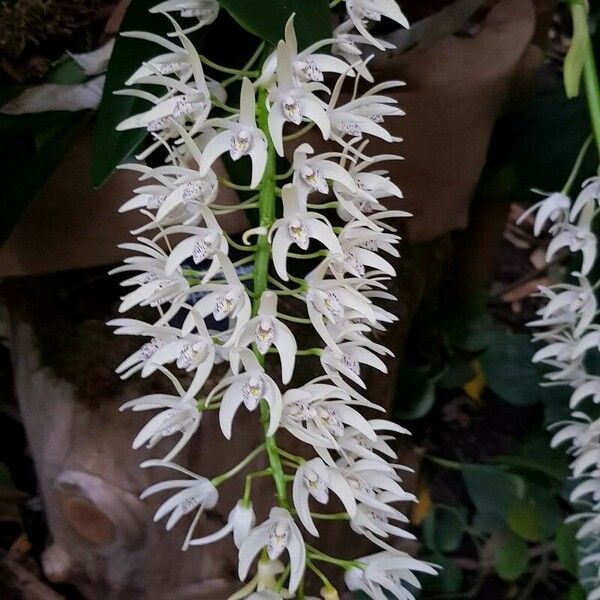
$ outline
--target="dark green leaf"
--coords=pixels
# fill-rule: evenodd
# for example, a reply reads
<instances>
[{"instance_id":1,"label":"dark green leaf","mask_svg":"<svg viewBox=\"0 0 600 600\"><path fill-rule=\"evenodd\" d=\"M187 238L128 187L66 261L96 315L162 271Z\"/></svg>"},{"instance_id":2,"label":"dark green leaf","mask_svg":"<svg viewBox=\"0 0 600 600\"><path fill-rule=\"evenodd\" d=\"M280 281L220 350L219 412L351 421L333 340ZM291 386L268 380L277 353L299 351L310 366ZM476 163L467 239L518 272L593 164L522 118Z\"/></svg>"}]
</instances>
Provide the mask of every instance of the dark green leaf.
<instances>
[{"instance_id":1,"label":"dark green leaf","mask_svg":"<svg viewBox=\"0 0 600 600\"><path fill-rule=\"evenodd\" d=\"M95 186L101 186L121 161L133 153L147 135L143 128L117 133L115 129L118 123L135 113L145 110L148 106L148 102L128 96L114 96L113 91L124 88L124 82L144 61L165 51L153 43L119 36L116 40L107 73L101 102L98 113L94 145L94 158L92 168L92 181ZM166 35L171 27L168 20L162 15L151 14L147 11L156 4L156 0L132 0L124 17L121 27L121 31L140 30Z\"/></svg>"},{"instance_id":2,"label":"dark green leaf","mask_svg":"<svg viewBox=\"0 0 600 600\"><path fill-rule=\"evenodd\" d=\"M571 574L576 577L578 572L578 564L577 541L575 537L578 528L577 524L561 524L556 534L555 545L557 557L562 567Z\"/></svg>"},{"instance_id":3,"label":"dark green leaf","mask_svg":"<svg viewBox=\"0 0 600 600\"><path fill-rule=\"evenodd\" d=\"M467 510L465 506L453 507L437 506L436 514L437 516L435 538L437 548L443 552L454 552L459 546L467 524Z\"/></svg>"},{"instance_id":4,"label":"dark green leaf","mask_svg":"<svg viewBox=\"0 0 600 600\"><path fill-rule=\"evenodd\" d=\"M528 546L524 541L515 536L511 536L505 544L496 555L495 564L496 571L501 578L510 581L514 581L524 574L527 569L529 560L528 555Z\"/></svg>"},{"instance_id":5,"label":"dark green leaf","mask_svg":"<svg viewBox=\"0 0 600 600\"><path fill-rule=\"evenodd\" d=\"M586 600L586 593L583 587L579 584L574 584L570 589L568 593L567 600Z\"/></svg>"},{"instance_id":6,"label":"dark green leaf","mask_svg":"<svg viewBox=\"0 0 600 600\"><path fill-rule=\"evenodd\" d=\"M435 563L443 567L437 577L432 576L424 577L421 579L424 591L431 592L455 593L461 590L463 580L463 576L462 572L451 559L437 552L425 557L429 561Z\"/></svg>"},{"instance_id":7,"label":"dark green leaf","mask_svg":"<svg viewBox=\"0 0 600 600\"><path fill-rule=\"evenodd\" d=\"M0 245L5 241L25 209L66 154L89 113L79 112L75 113L55 113L16 117L2 119L2 144L10 148L0 163L0 177L3 182L3 210L0 222Z\"/></svg>"},{"instance_id":8,"label":"dark green leaf","mask_svg":"<svg viewBox=\"0 0 600 600\"><path fill-rule=\"evenodd\" d=\"M409 365L402 365L399 369L397 374L398 390L398 397L396 403L396 416L400 419L418 419L424 417L431 409L435 402L436 381L442 374L432 377L430 367L416 367Z\"/></svg>"},{"instance_id":9,"label":"dark green leaf","mask_svg":"<svg viewBox=\"0 0 600 600\"><path fill-rule=\"evenodd\" d=\"M283 37L285 25L291 14L295 13L294 24L300 49L304 48L314 42L331 37L331 19L328 0L279 0L275 2L268 0L219 0L220 3L244 29L275 45Z\"/></svg>"},{"instance_id":10,"label":"dark green leaf","mask_svg":"<svg viewBox=\"0 0 600 600\"><path fill-rule=\"evenodd\" d=\"M66 56L56 64L48 77L49 81L53 83L65 85L72 85L82 83L87 79L87 76L83 70L71 57Z\"/></svg>"},{"instance_id":11,"label":"dark green leaf","mask_svg":"<svg viewBox=\"0 0 600 600\"><path fill-rule=\"evenodd\" d=\"M530 336L526 334L504 334L496 338L494 342L482 356L482 364L489 387L503 400L515 405L524 406L536 403L540 397L540 371L537 366L530 362L536 347L531 342Z\"/></svg>"},{"instance_id":12,"label":"dark green leaf","mask_svg":"<svg viewBox=\"0 0 600 600\"><path fill-rule=\"evenodd\" d=\"M559 486L566 479L568 472L568 459L564 451L550 448L550 436L536 433L520 445L514 454L496 457L496 461L511 468L511 470L530 475L534 473L546 478L551 477Z\"/></svg>"},{"instance_id":13,"label":"dark green leaf","mask_svg":"<svg viewBox=\"0 0 600 600\"><path fill-rule=\"evenodd\" d=\"M522 478L508 473L496 467L481 465L468 465L463 468L463 477L470 497L478 512L480 525L485 524L485 530L489 531L502 528L512 507L524 498L526 487Z\"/></svg>"},{"instance_id":14,"label":"dark green leaf","mask_svg":"<svg viewBox=\"0 0 600 600\"><path fill-rule=\"evenodd\" d=\"M507 516L507 523L511 531L524 540L532 542L540 542L543 538L543 532L542 523L536 507L535 501L531 498L527 498L513 506L510 510Z\"/></svg>"}]
</instances>

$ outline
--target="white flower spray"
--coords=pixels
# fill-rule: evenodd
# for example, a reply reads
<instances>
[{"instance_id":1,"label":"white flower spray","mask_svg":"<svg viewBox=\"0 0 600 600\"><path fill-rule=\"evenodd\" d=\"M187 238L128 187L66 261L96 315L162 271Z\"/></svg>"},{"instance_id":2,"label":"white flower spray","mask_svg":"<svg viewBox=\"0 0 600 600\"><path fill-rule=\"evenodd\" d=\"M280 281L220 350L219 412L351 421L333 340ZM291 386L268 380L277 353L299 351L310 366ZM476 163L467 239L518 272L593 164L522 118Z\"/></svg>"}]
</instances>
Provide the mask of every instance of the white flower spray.
<instances>
[{"instance_id":1,"label":"white flower spray","mask_svg":"<svg viewBox=\"0 0 600 600\"><path fill-rule=\"evenodd\" d=\"M219 8L215 0L169 0L153 8L171 20L174 29L167 39L142 31L125 34L157 43L165 52L144 63L126 83L148 85L152 91L130 87L121 92L148 100L151 108L120 123L119 129L145 128L155 140L137 158L142 160L161 147L169 154L164 166L123 165L138 172L140 185L121 210L139 210L149 221L135 232L138 241L122 245L135 253L113 272L127 274L120 312L136 306L154 307L158 313L152 324L122 317L111 322L118 334L137 335L148 340L117 368L122 377L163 373L173 385L174 394L152 394L126 403L122 409L157 411L134 440L134 449L174 436L175 444L163 459L144 462L143 468L168 468L185 476L151 486L142 497L177 490L156 512L155 521L168 516L166 528L193 514L182 549L214 543L230 535L239 551L239 576L244 585L231 599L305 598L305 575L310 570L320 581L324 600L337 600L338 592L317 565L322 562L341 567L349 590L360 590L378 600L391 595L400 599L414 598L410 589L420 587L414 572L436 573L434 566L412 558L394 546L394 537L413 538L402 526L408 519L394 504L416 498L404 490L390 440L393 434L409 432L386 419L366 419L356 408L379 409L363 396L362 364L386 372L380 356L392 353L367 335L375 328L381 330L397 318L376 305L376 300L394 298L386 291L394 270L384 255L398 256L395 229L387 221L409 215L403 211L386 209L380 200L403 196L377 163L401 158L394 154L367 157L365 134L396 142L383 125L388 117L403 114L393 98L381 94L402 83L379 84L359 96L358 79L373 80L359 46L390 47L370 34L366 22L386 17L406 26L406 20L393 0L347 0L348 19L328 38L299 52L291 15L284 36L271 55L261 46L239 72L210 63L212 68L229 74L221 84L205 77L201 58L185 33L214 22ZM232 438L236 412L243 410L258 413L265 440L228 472L209 480L171 462L201 426L204 412L216 410L224 437ZM322 519L338 519L379 546L381 552L358 560L328 556L312 545ZM223 529L197 538L196 528L203 511L218 504L219 486L244 470L260 455L270 466L261 472L246 472L246 484ZM259 211L259 226L246 232L239 245L218 225L221 215L251 209ZM277 504L258 526L252 505L252 481L258 477L272 477ZM217 177L213 163L225 153L234 161L248 157L252 175L246 187ZM325 374L296 388L286 389L304 356L319 357ZM288 322L313 326L324 347L299 348ZM329 153L317 154L309 144L292 142L313 126L334 145ZM307 445L308 461L281 448L277 434L282 428ZM218 184L249 192L251 197L234 206L218 204ZM317 266L300 278L290 273L289 259L319 258ZM265 371L265 354L276 351L281 367L280 381ZM212 389L206 389L214 364L226 362L230 370ZM307 315L297 318L278 311L279 300L283 295ZM326 514L315 511L336 496L345 512ZM285 174L276 171L276 156L293 156L292 168ZM347 103L339 104L342 85L353 77L354 93ZM227 106L229 86L240 83L238 109ZM343 226L333 226L323 211L335 207ZM196 22L186 30L177 25L173 15ZM230 246L248 256L233 262L229 257ZM339 78L331 91L324 82L326 73ZM334 201L318 204L317 197L333 192ZM186 389L177 377L178 371L188 375ZM252 264L252 271L242 275L241 267ZM323 248L308 254L313 243Z\"/></svg>"},{"instance_id":2,"label":"white flower spray","mask_svg":"<svg viewBox=\"0 0 600 600\"><path fill-rule=\"evenodd\" d=\"M596 575L581 582L591 591L588 596L591 600L600 598L600 420L597 406L600 402L600 378L593 373L593 366L589 363L591 353L600 351L600 328L594 321L598 313L596 296L600 281L592 283L589 278L597 257L598 239L591 226L600 206L600 177L594 177L585 181L573 204L565 191L552 194L532 206L520 219L535 213L534 232L538 236L546 227L552 237L547 250L546 259L548 263L558 258L560 252L580 257L580 270L571 273L571 282L538 287L538 296L544 300L535 320L528 324L535 329L533 340L542 344L531 360L547 367L545 386L569 386L572 390L569 405L571 417L552 426L553 431L552 446L557 447L565 444L572 459L570 466L575 485L570 495L570 501L577 507L587 507L567 519L580 525L577 534L582 550L581 567L592 567ZM581 151L580 160L589 146L589 140Z\"/></svg>"}]
</instances>

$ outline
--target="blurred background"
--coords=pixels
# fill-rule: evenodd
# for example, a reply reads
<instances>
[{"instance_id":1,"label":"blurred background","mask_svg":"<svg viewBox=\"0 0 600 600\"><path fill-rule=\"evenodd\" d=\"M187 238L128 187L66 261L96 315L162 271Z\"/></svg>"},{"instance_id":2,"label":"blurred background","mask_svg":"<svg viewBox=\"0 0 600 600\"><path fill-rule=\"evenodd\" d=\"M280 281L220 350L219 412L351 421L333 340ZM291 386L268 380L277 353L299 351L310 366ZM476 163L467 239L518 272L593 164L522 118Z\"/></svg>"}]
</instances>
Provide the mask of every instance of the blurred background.
<instances>
[{"instance_id":1,"label":"blurred background","mask_svg":"<svg viewBox=\"0 0 600 600\"><path fill-rule=\"evenodd\" d=\"M375 76L408 82L397 97L407 116L396 120L393 133L406 140L396 151L406 158L391 174L406 196L401 206L415 215L403 226L402 256L393 290L400 300L391 309L401 317L387 336L396 358L388 362L390 377L367 375L369 394L414 433L399 449L404 462L416 469L406 488L416 490L420 503L411 509L411 525L421 543L410 550L445 567L438 579L425 579L422 599L583 599L585 591L576 583L577 553L573 527L562 522L569 511L567 458L562 450L550 450L547 426L567 415L569 390L538 387L544 371L529 362L534 351L526 325L537 309L536 288L562 279L571 267L564 255L546 264L547 237L533 237L531 220L516 221L536 197L531 190L560 191L590 130L585 98L565 98L561 71L572 33L567 6L554 0L403 0L400 4L414 26L408 34L382 28L399 45L397 52L375 57ZM146 14L153 1L110 2L105 0L0 0L0 316L0 597L4 600L225 599L232 589L236 562L233 545L181 553L177 534L166 534L151 519L156 506L137 497L152 480L137 468L145 454L132 452L130 443L141 422L138 416L118 414L118 406L140 393L141 384L120 382L113 370L132 349L131 341L113 337L104 323L116 314L120 286L106 272L123 257L116 245L126 240L136 221L117 212L135 185L135 177L113 169L146 142L138 131L117 135L113 127L133 110L132 101L112 94L149 51L143 44L115 37L120 28L160 31L161 21ZM253 43L222 10L216 25L195 40L209 58L237 67ZM186 450L186 463L210 472L227 451L215 426ZM577 183L595 173L599 158L592 148L585 156ZM332 528L325 543L337 548L349 541ZM226 510L208 514L215 527L226 519ZM232 220L226 227L234 237L246 224ZM593 21L600 19L600 5L590 2ZM600 60L600 32L593 33L596 56ZM142 390L161 389L151 378Z\"/></svg>"}]
</instances>

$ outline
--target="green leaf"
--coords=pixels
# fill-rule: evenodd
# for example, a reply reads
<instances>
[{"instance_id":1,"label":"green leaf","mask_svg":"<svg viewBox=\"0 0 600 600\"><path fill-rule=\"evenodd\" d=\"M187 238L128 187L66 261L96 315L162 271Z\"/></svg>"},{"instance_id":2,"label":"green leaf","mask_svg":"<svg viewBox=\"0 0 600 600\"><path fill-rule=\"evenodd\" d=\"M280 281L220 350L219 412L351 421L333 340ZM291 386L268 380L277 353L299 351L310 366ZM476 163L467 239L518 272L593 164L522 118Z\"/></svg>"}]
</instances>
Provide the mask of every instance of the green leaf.
<instances>
[{"instance_id":1,"label":"green leaf","mask_svg":"<svg viewBox=\"0 0 600 600\"><path fill-rule=\"evenodd\" d=\"M489 387L504 401L521 406L527 406L536 403L540 397L540 371L537 366L531 363L535 348L528 334L505 334L497 337L495 341L482 356L482 364Z\"/></svg>"},{"instance_id":2,"label":"green leaf","mask_svg":"<svg viewBox=\"0 0 600 600\"><path fill-rule=\"evenodd\" d=\"M515 536L511 536L503 547L498 552L495 559L495 567L498 574L502 579L509 581L514 581L524 574L527 569L529 560L528 553L528 546L524 541Z\"/></svg>"},{"instance_id":3,"label":"green leaf","mask_svg":"<svg viewBox=\"0 0 600 600\"><path fill-rule=\"evenodd\" d=\"M108 69L101 102L99 106L94 143L94 154L91 174L93 185L97 187L102 185L121 161L135 151L148 133L143 128L116 133L115 129L118 123L133 114L147 109L149 103L143 100L127 96L115 96L113 92L124 87L125 80L146 60L165 51L155 43L117 36ZM151 14L147 11L156 4L156 0L132 0L125 14L121 27L121 31L140 30L165 35L170 29L169 21L163 15Z\"/></svg>"},{"instance_id":4,"label":"green leaf","mask_svg":"<svg viewBox=\"0 0 600 600\"><path fill-rule=\"evenodd\" d=\"M545 478L551 478L556 484L561 485L567 477L569 471L567 455L560 449L554 449L550 447L550 436L542 434L534 434L522 443L514 454L495 457L495 461L509 467L513 471L522 472L530 477L536 474Z\"/></svg>"},{"instance_id":5,"label":"green leaf","mask_svg":"<svg viewBox=\"0 0 600 600\"><path fill-rule=\"evenodd\" d=\"M274 45L283 37L285 25L291 14L295 13L294 24L300 50L315 42L332 36L331 25L331 18L328 0L279 0L275 3L271 0L219 0L220 3L244 29Z\"/></svg>"},{"instance_id":6,"label":"green leaf","mask_svg":"<svg viewBox=\"0 0 600 600\"><path fill-rule=\"evenodd\" d=\"M459 506L457 507L438 504L434 506L432 511L427 515L422 524L422 531L423 539L427 548L433 551L452 552L456 550L460 544L467 525L468 512L466 506Z\"/></svg>"},{"instance_id":7,"label":"green leaf","mask_svg":"<svg viewBox=\"0 0 600 600\"><path fill-rule=\"evenodd\" d=\"M578 525L573 523L569 524L562 523L558 529L555 541L555 547L558 560L562 567L569 573L576 577L578 573L578 558L577 547L578 543L575 536L578 529Z\"/></svg>"},{"instance_id":8,"label":"green leaf","mask_svg":"<svg viewBox=\"0 0 600 600\"><path fill-rule=\"evenodd\" d=\"M451 559L438 552L427 555L426 560L440 565L442 568L438 576L431 576L423 577L421 581L424 590L431 593L432 592L455 593L461 590L463 579L463 573Z\"/></svg>"},{"instance_id":9,"label":"green leaf","mask_svg":"<svg viewBox=\"0 0 600 600\"><path fill-rule=\"evenodd\" d=\"M524 540L532 542L540 542L543 538L543 530L541 520L537 510L535 501L531 498L527 498L513 506L510 510L507 516L507 523L510 529L517 535Z\"/></svg>"},{"instance_id":10,"label":"green leaf","mask_svg":"<svg viewBox=\"0 0 600 600\"><path fill-rule=\"evenodd\" d=\"M586 600L586 593L583 587L579 584L574 584L570 589L568 593L567 600Z\"/></svg>"},{"instance_id":11,"label":"green leaf","mask_svg":"<svg viewBox=\"0 0 600 600\"><path fill-rule=\"evenodd\" d=\"M3 183L3 209L0 221L0 245L6 240L23 212L61 161L71 146L82 125L87 121L88 112L74 113L45 113L0 119L0 130L2 134L2 146L11 148L0 162L0 177Z\"/></svg>"},{"instance_id":12,"label":"green leaf","mask_svg":"<svg viewBox=\"0 0 600 600\"><path fill-rule=\"evenodd\" d=\"M53 83L65 85L72 85L82 83L87 79L87 76L81 67L69 56L65 56L55 64L52 71L48 77L49 81Z\"/></svg>"},{"instance_id":13,"label":"green leaf","mask_svg":"<svg viewBox=\"0 0 600 600\"><path fill-rule=\"evenodd\" d=\"M586 6L582 3L571 3L571 9L573 21L573 34L569 50L565 58L563 68L564 83L566 96L570 99L578 96L583 72L586 55L590 46L587 11Z\"/></svg>"},{"instance_id":14,"label":"green leaf","mask_svg":"<svg viewBox=\"0 0 600 600\"><path fill-rule=\"evenodd\" d=\"M437 506L436 515L439 515L436 522L436 526L435 539L437 548L443 552L453 552L458 548L462 539L467 523L467 509L463 506L456 507Z\"/></svg>"},{"instance_id":15,"label":"green leaf","mask_svg":"<svg viewBox=\"0 0 600 600\"><path fill-rule=\"evenodd\" d=\"M494 530L503 528L509 512L518 502L524 498L526 487L522 478L516 475L510 474L497 467L482 465L466 465L462 470L465 483L470 497L478 512L480 525L484 526L484 530L490 532Z\"/></svg>"},{"instance_id":16,"label":"green leaf","mask_svg":"<svg viewBox=\"0 0 600 600\"><path fill-rule=\"evenodd\" d=\"M416 367L411 365L405 364L398 369L397 378L399 385L398 398L396 402L396 417L400 419L407 419L411 420L421 418L430 412L435 402L436 394L436 382L442 376L442 372L432 377L430 367Z\"/></svg>"}]
</instances>

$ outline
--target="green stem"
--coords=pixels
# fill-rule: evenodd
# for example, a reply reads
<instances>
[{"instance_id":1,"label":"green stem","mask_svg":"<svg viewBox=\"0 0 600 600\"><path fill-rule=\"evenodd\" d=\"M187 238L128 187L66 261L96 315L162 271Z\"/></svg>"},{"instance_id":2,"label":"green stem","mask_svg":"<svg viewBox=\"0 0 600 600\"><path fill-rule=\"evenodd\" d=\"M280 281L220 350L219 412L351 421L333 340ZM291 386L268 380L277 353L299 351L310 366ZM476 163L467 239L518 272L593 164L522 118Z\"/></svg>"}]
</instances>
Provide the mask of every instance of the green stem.
<instances>
[{"instance_id":1,"label":"green stem","mask_svg":"<svg viewBox=\"0 0 600 600\"><path fill-rule=\"evenodd\" d=\"M221 484L230 479L234 476L256 458L265 448L265 444L263 443L255 449L244 459L234 467L225 473L212 479L211 481L216 488Z\"/></svg>"},{"instance_id":2,"label":"green stem","mask_svg":"<svg viewBox=\"0 0 600 600\"><path fill-rule=\"evenodd\" d=\"M583 145L578 154L575 162L569 177L562 190L562 193L566 195L568 194L575 180L583 162L591 143L594 137L590 135L586 140Z\"/></svg>"},{"instance_id":3,"label":"green stem","mask_svg":"<svg viewBox=\"0 0 600 600\"><path fill-rule=\"evenodd\" d=\"M597 71L595 61L592 44L590 42L587 52L584 67L584 79L593 132L598 153L600 156L600 85Z\"/></svg>"},{"instance_id":4,"label":"green stem","mask_svg":"<svg viewBox=\"0 0 600 600\"><path fill-rule=\"evenodd\" d=\"M581 29L586 38L585 43L585 53L583 71L583 76L593 133L597 149L600 156L600 84L594 56L594 49L588 27L583 26ZM569 0L570 8L574 23L580 23L584 20L589 21L587 0Z\"/></svg>"},{"instance_id":5,"label":"green stem","mask_svg":"<svg viewBox=\"0 0 600 600\"><path fill-rule=\"evenodd\" d=\"M240 70L233 68L223 66L218 64L213 61L202 55L199 55L199 58L202 63L216 70L227 74L236 75L240 75L244 76L253 77L257 76L258 72L256 71L244 70Z\"/></svg>"},{"instance_id":6,"label":"green stem","mask_svg":"<svg viewBox=\"0 0 600 600\"><path fill-rule=\"evenodd\" d=\"M267 138L267 160L259 194L259 225L268 231L275 219L276 186L275 182L276 172L276 156L275 149L269 135L268 122L268 112L266 106L266 90L260 88L257 105L257 117L258 125ZM279 451L275 437L267 435L270 413L267 402L263 399L260 404L261 420L265 437L265 445L274 482L279 506L288 507L285 477ZM256 246L254 270L254 297L251 315L256 316L259 308L261 295L267 290L268 275L271 252L271 247L266 234L258 237ZM260 364L264 365L265 358L255 349L255 354Z\"/></svg>"}]
</instances>

